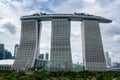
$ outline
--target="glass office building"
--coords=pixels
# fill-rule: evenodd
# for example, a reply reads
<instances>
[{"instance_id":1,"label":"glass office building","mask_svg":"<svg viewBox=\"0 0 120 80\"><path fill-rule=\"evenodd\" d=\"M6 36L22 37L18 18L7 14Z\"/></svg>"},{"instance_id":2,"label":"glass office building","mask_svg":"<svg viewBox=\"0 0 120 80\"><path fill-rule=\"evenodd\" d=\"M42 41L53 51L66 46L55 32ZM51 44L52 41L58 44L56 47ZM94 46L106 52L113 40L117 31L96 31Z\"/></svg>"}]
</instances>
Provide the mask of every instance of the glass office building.
<instances>
[{"instance_id":1,"label":"glass office building","mask_svg":"<svg viewBox=\"0 0 120 80\"><path fill-rule=\"evenodd\" d=\"M4 44L0 44L0 60L4 59L5 55Z\"/></svg>"},{"instance_id":2,"label":"glass office building","mask_svg":"<svg viewBox=\"0 0 120 80\"><path fill-rule=\"evenodd\" d=\"M14 59L15 59L18 53L18 51L19 45L17 44L15 44L14 51Z\"/></svg>"}]
</instances>

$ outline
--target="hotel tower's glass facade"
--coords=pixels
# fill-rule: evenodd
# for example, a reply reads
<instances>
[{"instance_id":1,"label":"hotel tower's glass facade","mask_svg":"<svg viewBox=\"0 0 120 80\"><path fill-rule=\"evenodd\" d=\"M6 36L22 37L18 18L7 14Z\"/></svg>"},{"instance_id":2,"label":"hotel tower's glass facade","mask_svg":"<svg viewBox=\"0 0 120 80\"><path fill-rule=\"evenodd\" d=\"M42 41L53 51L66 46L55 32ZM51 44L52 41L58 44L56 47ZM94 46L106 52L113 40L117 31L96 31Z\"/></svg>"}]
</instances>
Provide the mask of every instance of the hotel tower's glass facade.
<instances>
[{"instance_id":1,"label":"hotel tower's glass facade","mask_svg":"<svg viewBox=\"0 0 120 80\"><path fill-rule=\"evenodd\" d=\"M39 39L39 36L40 34L38 30L39 30L40 26L39 24L41 24L36 20L22 20L22 24L21 35L20 46L18 50L18 54L15 60L13 67L13 69L18 70L16 71L24 70L30 67L33 67L34 65L35 60L38 52L38 48L39 42L38 43Z\"/></svg>"},{"instance_id":2,"label":"hotel tower's glass facade","mask_svg":"<svg viewBox=\"0 0 120 80\"><path fill-rule=\"evenodd\" d=\"M50 63L51 61L50 66L50 70L53 71L61 71L63 70L66 71L64 70L69 71L67 70L71 71L72 69L72 62L71 53L70 38L70 21L67 19L52 19L52 31L51 46L51 52Z\"/></svg>"},{"instance_id":3,"label":"hotel tower's glass facade","mask_svg":"<svg viewBox=\"0 0 120 80\"><path fill-rule=\"evenodd\" d=\"M104 56L103 48L101 36L99 25L99 22L95 20L85 20L81 22L83 23L81 25L82 39L82 45L83 55L84 67L85 65L85 70L92 71L105 71L106 69L105 57Z\"/></svg>"}]
</instances>

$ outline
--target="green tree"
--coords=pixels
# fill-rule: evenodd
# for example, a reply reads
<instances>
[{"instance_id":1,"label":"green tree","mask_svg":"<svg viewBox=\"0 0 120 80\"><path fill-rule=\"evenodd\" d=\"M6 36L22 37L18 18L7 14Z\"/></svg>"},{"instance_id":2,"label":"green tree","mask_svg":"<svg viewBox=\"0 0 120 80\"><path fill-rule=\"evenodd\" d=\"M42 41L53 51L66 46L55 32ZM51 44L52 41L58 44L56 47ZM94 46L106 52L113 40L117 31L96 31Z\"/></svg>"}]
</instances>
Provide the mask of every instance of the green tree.
<instances>
[{"instance_id":1,"label":"green tree","mask_svg":"<svg viewBox=\"0 0 120 80\"><path fill-rule=\"evenodd\" d=\"M27 76L22 76L18 79L21 80L33 80L33 79Z\"/></svg>"},{"instance_id":2,"label":"green tree","mask_svg":"<svg viewBox=\"0 0 120 80\"><path fill-rule=\"evenodd\" d=\"M103 77L103 75L101 74L97 74L96 76L96 80L104 80Z\"/></svg>"}]
</instances>

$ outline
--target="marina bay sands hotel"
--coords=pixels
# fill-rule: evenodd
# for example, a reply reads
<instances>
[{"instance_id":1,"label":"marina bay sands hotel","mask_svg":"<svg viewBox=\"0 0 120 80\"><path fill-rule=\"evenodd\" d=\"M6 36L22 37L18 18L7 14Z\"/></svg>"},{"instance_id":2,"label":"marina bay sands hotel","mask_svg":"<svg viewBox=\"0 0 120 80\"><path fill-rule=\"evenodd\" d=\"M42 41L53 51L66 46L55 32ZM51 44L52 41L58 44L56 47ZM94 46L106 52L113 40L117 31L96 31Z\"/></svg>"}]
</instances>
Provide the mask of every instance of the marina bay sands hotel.
<instances>
[{"instance_id":1,"label":"marina bay sands hotel","mask_svg":"<svg viewBox=\"0 0 120 80\"><path fill-rule=\"evenodd\" d=\"M18 54L13 65L13 69L18 71L25 70L31 67L34 67L35 63L35 59L36 59L39 52L39 42L41 38L41 32L42 28L41 21L51 21L52 23L51 40L50 59L50 71L73 71L72 58L70 38L70 21L81 21L81 27L82 47L83 61L85 68L85 70L90 71L106 71L106 64L105 60L103 47L100 30L99 25L99 23L111 23L112 21L103 17L91 15L83 13L65 14L53 14L39 13L41 14L36 13L36 14L26 16L22 16L21 19L21 26L22 24L21 33L20 46L18 52Z\"/></svg>"}]
</instances>

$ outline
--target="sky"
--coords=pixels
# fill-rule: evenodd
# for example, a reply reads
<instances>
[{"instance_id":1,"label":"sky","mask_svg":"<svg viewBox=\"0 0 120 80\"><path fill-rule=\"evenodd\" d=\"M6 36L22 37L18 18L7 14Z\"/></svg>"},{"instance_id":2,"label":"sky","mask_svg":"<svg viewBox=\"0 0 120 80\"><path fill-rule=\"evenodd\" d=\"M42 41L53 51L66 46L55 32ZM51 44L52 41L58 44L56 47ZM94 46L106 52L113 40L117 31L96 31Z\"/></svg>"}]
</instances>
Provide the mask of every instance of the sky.
<instances>
[{"instance_id":1,"label":"sky","mask_svg":"<svg viewBox=\"0 0 120 80\"><path fill-rule=\"evenodd\" d=\"M12 52L13 55L14 51L14 46L15 44L19 44L20 41L21 25L20 17L26 15L31 15L31 14L39 12L48 13L52 14L53 13L72 13L76 12L80 13L82 12L104 17L112 20L114 22L107 24L103 23L105 24L100 23L100 27L102 38L104 50L104 52L109 52L111 59L112 57L112 62L120 62L120 0L0 0L0 43L4 43L5 44L5 48ZM80 62L81 64L82 60L82 54L81 35L81 22L71 22L71 42L72 54L72 58L74 63ZM50 53L50 49L51 31L51 22L42 22L42 30L40 44L40 53L46 53L46 52Z\"/></svg>"}]
</instances>

